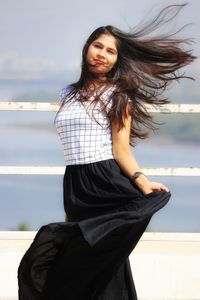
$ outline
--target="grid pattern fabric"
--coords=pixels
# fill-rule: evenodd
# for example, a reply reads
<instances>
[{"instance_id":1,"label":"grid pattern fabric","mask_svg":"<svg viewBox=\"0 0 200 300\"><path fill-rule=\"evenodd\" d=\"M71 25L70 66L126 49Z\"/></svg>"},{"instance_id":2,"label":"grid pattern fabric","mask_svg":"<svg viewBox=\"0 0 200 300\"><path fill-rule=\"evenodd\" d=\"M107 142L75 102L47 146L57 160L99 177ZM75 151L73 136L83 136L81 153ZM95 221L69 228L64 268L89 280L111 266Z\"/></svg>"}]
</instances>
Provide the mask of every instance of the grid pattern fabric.
<instances>
[{"instance_id":1,"label":"grid pattern fabric","mask_svg":"<svg viewBox=\"0 0 200 300\"><path fill-rule=\"evenodd\" d=\"M58 134L60 137L64 150L64 156L66 165L86 164L113 158L112 149L111 127L107 128L108 122L107 118L99 110L99 103L97 103L93 109L93 113L95 120L92 116L92 108L88 105L90 101L83 103L73 98L63 105L56 117L55 124ZM67 87L61 90L58 101L61 103L69 92L69 88ZM108 102L108 93L112 91L108 90L101 95L101 99ZM107 107L110 107L111 103L107 103Z\"/></svg>"}]
</instances>

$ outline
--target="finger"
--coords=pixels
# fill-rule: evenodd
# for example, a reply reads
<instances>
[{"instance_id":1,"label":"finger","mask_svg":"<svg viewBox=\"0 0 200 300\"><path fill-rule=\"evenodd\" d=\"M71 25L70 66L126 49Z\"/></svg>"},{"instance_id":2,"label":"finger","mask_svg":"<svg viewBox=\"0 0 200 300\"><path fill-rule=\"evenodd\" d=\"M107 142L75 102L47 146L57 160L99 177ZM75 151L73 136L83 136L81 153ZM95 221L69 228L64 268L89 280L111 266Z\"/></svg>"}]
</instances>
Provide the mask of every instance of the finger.
<instances>
[{"instance_id":1,"label":"finger","mask_svg":"<svg viewBox=\"0 0 200 300\"><path fill-rule=\"evenodd\" d=\"M161 188L161 190L165 190L165 191L169 192L169 190L166 186L162 185Z\"/></svg>"}]
</instances>

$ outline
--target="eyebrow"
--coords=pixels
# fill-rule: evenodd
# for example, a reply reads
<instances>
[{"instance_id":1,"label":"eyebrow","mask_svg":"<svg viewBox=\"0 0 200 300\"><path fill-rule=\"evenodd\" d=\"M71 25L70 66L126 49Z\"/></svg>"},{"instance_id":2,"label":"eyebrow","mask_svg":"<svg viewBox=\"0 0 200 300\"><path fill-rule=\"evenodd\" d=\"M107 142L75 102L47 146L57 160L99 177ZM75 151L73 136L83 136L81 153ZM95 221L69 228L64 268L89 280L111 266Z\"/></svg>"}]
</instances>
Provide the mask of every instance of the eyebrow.
<instances>
[{"instance_id":1,"label":"eyebrow","mask_svg":"<svg viewBox=\"0 0 200 300\"><path fill-rule=\"evenodd\" d=\"M109 47L108 48L108 49L114 51L112 52L117 53L117 50L113 48ZM96 43L102 46L104 46L101 42L97 41L94 41L94 43Z\"/></svg>"}]
</instances>

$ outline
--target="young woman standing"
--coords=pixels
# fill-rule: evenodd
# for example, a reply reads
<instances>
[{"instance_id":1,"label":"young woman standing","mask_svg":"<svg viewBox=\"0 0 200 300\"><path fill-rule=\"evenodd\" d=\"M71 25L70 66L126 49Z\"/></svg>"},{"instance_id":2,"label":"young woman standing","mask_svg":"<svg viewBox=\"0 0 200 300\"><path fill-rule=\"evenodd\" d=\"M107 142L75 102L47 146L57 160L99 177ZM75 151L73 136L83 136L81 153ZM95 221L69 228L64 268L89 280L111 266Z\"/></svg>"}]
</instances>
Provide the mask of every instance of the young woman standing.
<instances>
[{"instance_id":1,"label":"young woman standing","mask_svg":"<svg viewBox=\"0 0 200 300\"><path fill-rule=\"evenodd\" d=\"M170 82L185 77L176 71L192 62L195 58L190 51L183 50L183 46L188 40L175 38L173 34L153 37L145 36L145 33L152 32L175 11L175 15L183 6L169 6L162 11L157 18L142 30L135 32L124 32L113 26L104 26L96 29L89 37L83 49L81 75L79 80L75 83L62 89L60 96L60 108L55 119L56 128L63 144L66 166L63 184L64 192L64 206L68 222L51 224L41 227L32 245L22 259L19 269L19 299L78 300L137 300L137 295L133 281L128 257L136 245L154 213L166 205L170 198L171 194L168 187L161 183L150 181L146 175L142 172L131 150L130 145L134 145L136 138L146 139L149 133L144 131L144 127L154 130L155 126L152 117L145 108L145 104L162 105L170 101L160 97Z\"/></svg>"}]
</instances>

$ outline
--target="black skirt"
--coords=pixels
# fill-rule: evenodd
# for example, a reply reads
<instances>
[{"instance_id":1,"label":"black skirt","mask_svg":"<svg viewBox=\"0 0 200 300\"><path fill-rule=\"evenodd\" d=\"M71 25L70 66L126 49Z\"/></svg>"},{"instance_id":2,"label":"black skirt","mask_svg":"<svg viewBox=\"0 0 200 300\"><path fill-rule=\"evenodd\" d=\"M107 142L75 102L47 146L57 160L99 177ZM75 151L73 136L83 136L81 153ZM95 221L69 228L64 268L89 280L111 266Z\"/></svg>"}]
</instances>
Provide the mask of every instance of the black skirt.
<instances>
[{"instance_id":1,"label":"black skirt","mask_svg":"<svg viewBox=\"0 0 200 300\"><path fill-rule=\"evenodd\" d=\"M21 260L18 271L19 300L137 300L137 295L132 276L129 260L129 256L141 237L154 213L166 205L171 196L170 192L162 191L155 191L145 196L136 185L134 185L122 171L114 159L107 160L83 165L66 166L63 183L64 199L64 206L69 222L54 223L43 226L38 232L33 242Z\"/></svg>"}]
</instances>

